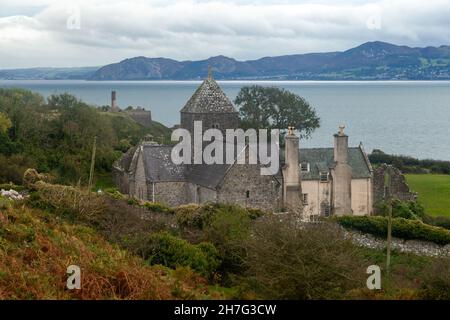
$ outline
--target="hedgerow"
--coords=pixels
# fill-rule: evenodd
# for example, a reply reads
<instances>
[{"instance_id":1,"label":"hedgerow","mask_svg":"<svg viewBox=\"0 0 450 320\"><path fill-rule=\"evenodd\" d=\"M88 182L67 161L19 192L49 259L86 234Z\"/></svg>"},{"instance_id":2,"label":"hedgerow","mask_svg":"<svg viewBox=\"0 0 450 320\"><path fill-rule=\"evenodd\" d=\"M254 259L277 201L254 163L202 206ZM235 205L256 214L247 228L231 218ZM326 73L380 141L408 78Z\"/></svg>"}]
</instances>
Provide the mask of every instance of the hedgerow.
<instances>
[{"instance_id":1,"label":"hedgerow","mask_svg":"<svg viewBox=\"0 0 450 320\"><path fill-rule=\"evenodd\" d=\"M450 232L443 228L428 225L419 220L412 220L401 218L392 218L392 236L408 240L421 240L433 242L442 245L450 244ZM345 228L354 229L363 232L372 234L376 236L383 237L387 236L387 230L388 220L386 217L376 216L344 216L336 217L331 218Z\"/></svg>"}]
</instances>

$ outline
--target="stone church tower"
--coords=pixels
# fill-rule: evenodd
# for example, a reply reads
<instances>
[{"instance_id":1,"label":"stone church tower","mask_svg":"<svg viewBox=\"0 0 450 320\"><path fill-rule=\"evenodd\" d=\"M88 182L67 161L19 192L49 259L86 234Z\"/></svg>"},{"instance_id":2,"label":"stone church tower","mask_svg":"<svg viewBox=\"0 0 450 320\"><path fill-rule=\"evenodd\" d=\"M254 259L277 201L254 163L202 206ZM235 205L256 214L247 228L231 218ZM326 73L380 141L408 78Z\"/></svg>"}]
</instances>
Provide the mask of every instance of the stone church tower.
<instances>
[{"instance_id":1,"label":"stone church tower","mask_svg":"<svg viewBox=\"0 0 450 320\"><path fill-rule=\"evenodd\" d=\"M189 130L193 135L194 121L202 121L202 125L203 131L212 128L220 129L224 133L226 129L237 129L239 122L238 113L231 102L213 78L211 70L210 70L207 78L196 91L186 104L181 110L181 120L180 127Z\"/></svg>"}]
</instances>

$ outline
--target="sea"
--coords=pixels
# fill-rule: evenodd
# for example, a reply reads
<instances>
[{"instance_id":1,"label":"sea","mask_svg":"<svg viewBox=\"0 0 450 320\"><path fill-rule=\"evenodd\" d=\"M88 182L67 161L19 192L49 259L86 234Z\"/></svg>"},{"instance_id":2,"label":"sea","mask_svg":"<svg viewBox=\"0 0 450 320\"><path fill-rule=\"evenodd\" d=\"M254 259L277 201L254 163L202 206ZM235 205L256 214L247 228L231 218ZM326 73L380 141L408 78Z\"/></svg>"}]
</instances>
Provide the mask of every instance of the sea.
<instances>
[{"instance_id":1,"label":"sea","mask_svg":"<svg viewBox=\"0 0 450 320\"><path fill-rule=\"evenodd\" d=\"M301 140L301 147L331 147L333 143L333 134L337 132L340 125L345 125L345 131L349 136L349 146L358 146L361 142L368 153L377 148L389 154L406 155L422 159L450 160L450 81L217 81L232 102L243 86L258 85L280 87L304 97L316 111L320 119L320 128L314 131L310 139ZM153 119L167 126L172 126L179 123L180 110L201 83L200 81L94 81L72 80L0 80L0 87L13 87L30 89L47 97L52 94L69 93L88 103L101 106L110 104L111 90L116 90L118 103L121 108L129 106L140 106L151 111Z\"/></svg>"}]
</instances>

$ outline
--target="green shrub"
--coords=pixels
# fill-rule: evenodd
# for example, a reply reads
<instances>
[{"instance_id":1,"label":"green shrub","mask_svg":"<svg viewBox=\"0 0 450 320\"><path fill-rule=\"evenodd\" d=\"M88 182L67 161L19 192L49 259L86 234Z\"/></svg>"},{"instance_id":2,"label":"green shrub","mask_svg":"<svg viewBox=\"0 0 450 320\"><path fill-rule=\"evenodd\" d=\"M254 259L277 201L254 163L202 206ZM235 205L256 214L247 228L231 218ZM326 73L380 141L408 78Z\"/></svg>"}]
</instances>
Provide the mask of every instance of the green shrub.
<instances>
[{"instance_id":1,"label":"green shrub","mask_svg":"<svg viewBox=\"0 0 450 320\"><path fill-rule=\"evenodd\" d=\"M359 257L356 247L342 236L342 230L335 225L330 223L310 224L303 224L300 228L297 217L287 215L282 217L276 216L269 216L259 220L252 226L252 236L242 242L246 253L243 257L244 272L240 278L242 284L246 285L262 299L342 299L351 290L365 284L364 274L367 262Z\"/></svg>"},{"instance_id":2,"label":"green shrub","mask_svg":"<svg viewBox=\"0 0 450 320\"><path fill-rule=\"evenodd\" d=\"M400 218L416 220L421 220L425 215L424 208L418 203L414 201L402 201L398 199L394 199L392 202L392 216L395 218ZM380 215L385 216L387 215L387 207L388 205L386 201L379 201L375 206L375 212Z\"/></svg>"},{"instance_id":3,"label":"green shrub","mask_svg":"<svg viewBox=\"0 0 450 320\"><path fill-rule=\"evenodd\" d=\"M419 292L422 299L429 300L450 300L450 258L446 257L435 260L428 271L424 276L424 281L421 286Z\"/></svg>"},{"instance_id":4,"label":"green shrub","mask_svg":"<svg viewBox=\"0 0 450 320\"><path fill-rule=\"evenodd\" d=\"M170 208L160 203L154 202L146 202L144 205L144 207L151 211L155 212L166 213L174 213L174 211Z\"/></svg>"},{"instance_id":5,"label":"green shrub","mask_svg":"<svg viewBox=\"0 0 450 320\"><path fill-rule=\"evenodd\" d=\"M392 218L392 236L408 240L412 239L428 241L443 245L450 243L450 233L448 230L438 227L428 225L418 220L410 220L402 218ZM379 216L345 216L337 217L335 216L331 218L344 227L375 235L381 237L386 237L387 233L387 218Z\"/></svg>"},{"instance_id":6,"label":"green shrub","mask_svg":"<svg viewBox=\"0 0 450 320\"><path fill-rule=\"evenodd\" d=\"M440 216L435 216L425 215L423 219L424 222L431 225L447 229L448 230L450 230L450 217Z\"/></svg>"},{"instance_id":7,"label":"green shrub","mask_svg":"<svg viewBox=\"0 0 450 320\"><path fill-rule=\"evenodd\" d=\"M247 207L246 210L248 213L248 214L251 219L256 219L261 217L265 215L267 213L262 210L257 208Z\"/></svg>"},{"instance_id":8,"label":"green shrub","mask_svg":"<svg viewBox=\"0 0 450 320\"><path fill-rule=\"evenodd\" d=\"M12 201L0 195L0 210L4 210L10 208L12 205Z\"/></svg>"},{"instance_id":9,"label":"green shrub","mask_svg":"<svg viewBox=\"0 0 450 320\"><path fill-rule=\"evenodd\" d=\"M183 228L192 228L203 229L203 227L207 225L211 214L214 212L205 208L205 207L210 206L209 204L202 207L196 204L190 204L179 206L175 208L176 220L178 225Z\"/></svg>"},{"instance_id":10,"label":"green shrub","mask_svg":"<svg viewBox=\"0 0 450 320\"><path fill-rule=\"evenodd\" d=\"M145 244L141 249L140 254L151 264L160 264L174 269L180 266L187 266L205 276L211 276L219 266L221 262L219 258L219 254L216 248L211 243L203 243L196 245L191 244L184 240L176 237L166 232L162 232L160 233L154 233L149 236Z\"/></svg>"},{"instance_id":11,"label":"green shrub","mask_svg":"<svg viewBox=\"0 0 450 320\"><path fill-rule=\"evenodd\" d=\"M116 200L121 200L126 198L126 196L121 193L116 189L118 188L106 188L102 191L106 194Z\"/></svg>"},{"instance_id":12,"label":"green shrub","mask_svg":"<svg viewBox=\"0 0 450 320\"><path fill-rule=\"evenodd\" d=\"M219 208L215 214L211 216L209 223L204 229L204 235L207 241L213 243L219 251L223 261L220 270L224 281L228 280L228 275L240 273L242 270L242 258L245 254L245 250L242 246L243 241L247 239L250 235L250 230L251 220L246 210L239 207L235 208L234 206L219 206Z\"/></svg>"},{"instance_id":13,"label":"green shrub","mask_svg":"<svg viewBox=\"0 0 450 320\"><path fill-rule=\"evenodd\" d=\"M39 181L34 184L36 191L32 193L27 201L29 205L43 209L48 209L58 214L64 215L74 219L90 220L96 215L100 214L104 209L104 199L95 194L89 193L74 187L61 185L55 185L40 181Z\"/></svg>"},{"instance_id":14,"label":"green shrub","mask_svg":"<svg viewBox=\"0 0 450 320\"><path fill-rule=\"evenodd\" d=\"M247 217L251 219L255 219L262 216L266 213L260 209L252 208L244 208L238 205L221 203L208 203L201 206L194 204L183 205L173 209L175 210L177 222L180 227L187 228L194 228L203 229L210 225L214 216L225 213L229 213Z\"/></svg>"},{"instance_id":15,"label":"green shrub","mask_svg":"<svg viewBox=\"0 0 450 320\"><path fill-rule=\"evenodd\" d=\"M16 192L20 192L26 189L22 186L20 186L15 184L9 183L5 183L7 184L0 184L0 189L7 190L7 191L12 189L13 190L18 191Z\"/></svg>"}]
</instances>

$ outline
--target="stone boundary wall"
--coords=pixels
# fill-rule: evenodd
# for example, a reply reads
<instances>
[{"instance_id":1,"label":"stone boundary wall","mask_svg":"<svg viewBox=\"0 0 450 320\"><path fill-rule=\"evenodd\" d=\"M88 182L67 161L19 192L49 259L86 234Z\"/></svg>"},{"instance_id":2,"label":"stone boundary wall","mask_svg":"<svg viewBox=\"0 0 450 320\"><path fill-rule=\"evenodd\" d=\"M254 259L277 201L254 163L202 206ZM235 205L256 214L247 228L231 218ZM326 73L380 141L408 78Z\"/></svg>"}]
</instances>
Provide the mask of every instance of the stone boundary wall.
<instances>
[{"instance_id":1,"label":"stone boundary wall","mask_svg":"<svg viewBox=\"0 0 450 320\"><path fill-rule=\"evenodd\" d=\"M392 240L392 248L404 253L412 253L417 255L438 257L439 256L450 256L450 244L443 246L431 242L415 240L406 240L393 237ZM386 240L374 236L369 234L362 233L358 231L344 229L345 236L352 240L354 244L374 249L382 250L386 248Z\"/></svg>"}]
</instances>

